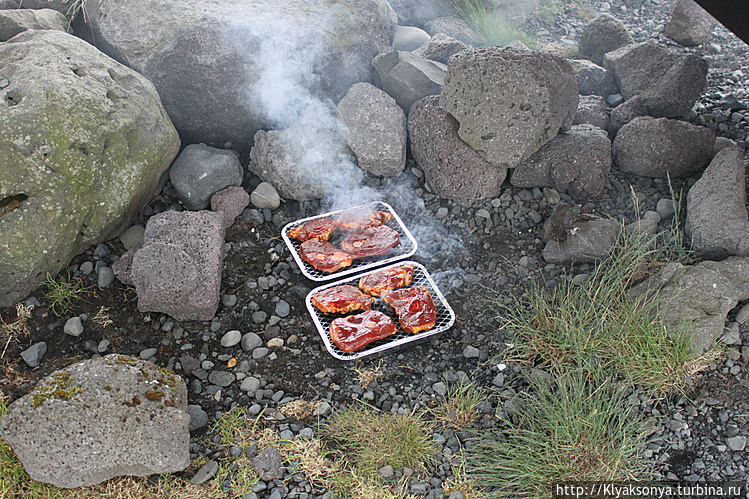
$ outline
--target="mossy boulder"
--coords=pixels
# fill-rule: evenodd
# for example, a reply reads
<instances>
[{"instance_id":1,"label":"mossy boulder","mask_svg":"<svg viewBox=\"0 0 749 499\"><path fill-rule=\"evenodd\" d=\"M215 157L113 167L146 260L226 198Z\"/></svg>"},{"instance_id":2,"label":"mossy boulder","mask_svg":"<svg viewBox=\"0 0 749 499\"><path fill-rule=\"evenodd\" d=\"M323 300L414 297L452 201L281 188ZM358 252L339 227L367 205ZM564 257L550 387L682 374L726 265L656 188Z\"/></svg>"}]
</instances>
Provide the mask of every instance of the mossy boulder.
<instances>
[{"instance_id":1,"label":"mossy boulder","mask_svg":"<svg viewBox=\"0 0 749 499\"><path fill-rule=\"evenodd\" d=\"M83 40L59 31L26 31L0 46L0 179L0 306L11 306L44 280L46 273L55 274L76 255L92 245L114 237L131 225L134 218L159 189L165 173L179 148L179 138L161 104L155 88L142 76L105 55Z\"/></svg>"},{"instance_id":2,"label":"mossy boulder","mask_svg":"<svg viewBox=\"0 0 749 499\"><path fill-rule=\"evenodd\" d=\"M371 61L377 53L391 50L397 18L386 0L198 0L187 2L168 0L102 0L86 4L96 44L117 59L148 77L156 86L166 109L185 142L222 146L227 142L244 155L250 148L254 134L259 130L288 124L286 113L297 112L307 99L320 97L340 100L353 83L371 80Z\"/></svg>"},{"instance_id":3,"label":"mossy boulder","mask_svg":"<svg viewBox=\"0 0 749 499\"><path fill-rule=\"evenodd\" d=\"M125 475L139 476L180 471L189 466L189 416L187 412L187 393L184 381L174 373L137 358L113 354L102 358L86 360L47 376L27 395L15 401L0 421L0 437L9 443L32 479L65 488L93 485L114 477Z\"/></svg>"}]
</instances>

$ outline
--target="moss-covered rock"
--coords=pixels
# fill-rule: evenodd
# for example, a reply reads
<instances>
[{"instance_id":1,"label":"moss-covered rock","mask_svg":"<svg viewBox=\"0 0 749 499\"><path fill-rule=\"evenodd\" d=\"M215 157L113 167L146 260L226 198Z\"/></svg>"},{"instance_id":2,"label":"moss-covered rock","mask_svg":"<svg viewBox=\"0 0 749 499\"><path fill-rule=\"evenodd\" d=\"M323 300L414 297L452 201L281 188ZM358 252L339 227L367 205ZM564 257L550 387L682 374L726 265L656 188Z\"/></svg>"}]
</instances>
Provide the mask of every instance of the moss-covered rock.
<instances>
[{"instance_id":1,"label":"moss-covered rock","mask_svg":"<svg viewBox=\"0 0 749 499\"><path fill-rule=\"evenodd\" d=\"M91 245L114 237L130 225L137 214L159 189L162 178L179 148L179 138L161 104L156 90L144 77L108 57L86 42L60 31L26 31L0 46L0 154L3 160L0 166L0 250L0 306L9 306L26 295L43 280L47 272L55 274L76 255Z\"/></svg>"},{"instance_id":2,"label":"moss-covered rock","mask_svg":"<svg viewBox=\"0 0 749 499\"><path fill-rule=\"evenodd\" d=\"M143 476L158 473L181 471L189 465L189 416L187 412L187 391L183 380L172 372L137 358L113 354L102 358L86 360L47 376L27 395L14 402L0 421L0 437L11 445L31 477L36 480L67 488L92 485L116 476L125 475Z\"/></svg>"}]
</instances>

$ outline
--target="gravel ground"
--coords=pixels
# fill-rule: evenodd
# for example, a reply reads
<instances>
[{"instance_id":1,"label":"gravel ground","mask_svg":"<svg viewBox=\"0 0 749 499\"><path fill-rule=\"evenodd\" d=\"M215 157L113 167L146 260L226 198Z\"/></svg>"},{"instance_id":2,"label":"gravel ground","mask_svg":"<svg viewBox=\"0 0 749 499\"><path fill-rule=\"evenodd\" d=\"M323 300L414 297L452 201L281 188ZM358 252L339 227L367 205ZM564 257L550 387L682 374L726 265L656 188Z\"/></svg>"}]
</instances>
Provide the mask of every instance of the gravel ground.
<instances>
[{"instance_id":1,"label":"gravel ground","mask_svg":"<svg viewBox=\"0 0 749 499\"><path fill-rule=\"evenodd\" d=\"M401 414L432 406L449 383L466 377L492 395L476 427L492 428L504 402L525 385L520 369L487 362L501 352L500 321L484 299L490 289L502 296L518 294L531 279L549 286L592 270L585 264L571 269L543 262L542 223L557 202L572 200L551 190L504 188L501 196L464 208L430 194L420 171L410 159L407 170L394 180L367 179L397 211L421 244L415 258L429 269L458 316L454 327L430 340L376 358L341 363L327 353L304 306L304 297L315 284L302 276L280 237L280 229L289 221L325 211L317 202L285 203L275 212L248 209L228 231L221 306L214 321L179 323L164 315L138 313L133 291L114 281L81 306L83 331L77 338L62 333L68 318L45 314L43 305L35 309L30 337L10 346L5 356L18 360L0 376L0 387L14 398L27 392L38 379L54 370L91 355L115 352L137 355L186 375L195 428L191 445L192 456L220 457L224 452L209 425L237 403L276 418L273 424L282 435L296 437L314 434L331 409L362 399L382 410ZM728 319L734 342L722 360L693 379L694 396L652 402L634 393L631 401L649 418L653 439L645 451L654 471L668 479L746 480L749 454L744 448L749 431L749 323L739 324L732 313ZM610 12L628 25L636 41L655 37L678 50L694 52L710 60L709 88L690 119L746 146L749 113L731 113L720 108L720 99L729 93L746 103L749 86L748 47L720 26L711 44L685 50L659 34L668 15L669 1L646 0L636 9L618 1L593 3L598 12ZM671 198L665 181L634 177L614 170L604 198L583 208L629 222L635 219L630 187L636 192L641 212L655 210L658 200ZM429 477L412 478L410 491L428 497L442 497L442 486L460 449L473 445L472 434L445 429L433 434L442 459ZM96 246L74 260L71 271L93 285L99 269L108 266L125 251L119 240ZM331 497L316 489L300 475L290 474L282 480L260 483L248 498ZM275 408L296 399L324 401L315 419L298 421L286 419ZM579 36L584 20L562 19L555 28L540 31L541 41L568 44ZM20 352L38 341L47 341L50 349L41 366L32 372L20 361ZM148 206L142 220L177 203L168 188ZM357 371L379 367L382 375L363 388L358 385ZM114 323L102 325L92 320L103 305ZM676 191L688 188L696 179L675 182ZM251 190L260 180L252 178L245 187Z\"/></svg>"}]
</instances>

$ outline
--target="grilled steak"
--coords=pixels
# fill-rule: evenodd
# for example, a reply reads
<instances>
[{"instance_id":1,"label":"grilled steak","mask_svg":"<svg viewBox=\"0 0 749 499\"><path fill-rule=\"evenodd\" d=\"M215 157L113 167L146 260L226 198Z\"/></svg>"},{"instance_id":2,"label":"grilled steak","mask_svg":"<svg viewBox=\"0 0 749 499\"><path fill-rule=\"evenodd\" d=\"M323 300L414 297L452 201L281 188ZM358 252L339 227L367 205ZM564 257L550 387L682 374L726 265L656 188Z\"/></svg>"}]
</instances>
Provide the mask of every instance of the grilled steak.
<instances>
[{"instance_id":1,"label":"grilled steak","mask_svg":"<svg viewBox=\"0 0 749 499\"><path fill-rule=\"evenodd\" d=\"M393 217L391 213L368 209L357 208L345 211L338 216L337 223L338 227L343 230L352 231L360 230L366 228L380 226L389 222Z\"/></svg>"},{"instance_id":2,"label":"grilled steak","mask_svg":"<svg viewBox=\"0 0 749 499\"><path fill-rule=\"evenodd\" d=\"M407 288L384 292L382 298L388 305L392 307L398 316L399 322L402 329L410 333L416 333L433 328L436 323L436 309L432 298L427 289L421 285L417 287Z\"/></svg>"},{"instance_id":3,"label":"grilled steak","mask_svg":"<svg viewBox=\"0 0 749 499\"><path fill-rule=\"evenodd\" d=\"M370 310L374 299L360 292L356 287L349 285L340 285L323 290L317 293L312 297L311 302L317 309L324 313L331 313L344 314L355 311L362 310Z\"/></svg>"},{"instance_id":4,"label":"grilled steak","mask_svg":"<svg viewBox=\"0 0 749 499\"><path fill-rule=\"evenodd\" d=\"M384 338L396 332L396 328L392 320L386 315L381 312L370 310L363 313L335 319L331 322L330 329L330 337L339 349L345 352L354 352L360 350L370 343L377 340Z\"/></svg>"},{"instance_id":5,"label":"grilled steak","mask_svg":"<svg viewBox=\"0 0 749 499\"><path fill-rule=\"evenodd\" d=\"M364 229L347 236L341 243L341 249L349 254L354 258L360 258L383 255L389 252L390 249L400 245L400 237L397 231L387 226L378 226Z\"/></svg>"},{"instance_id":6,"label":"grilled steak","mask_svg":"<svg viewBox=\"0 0 749 499\"><path fill-rule=\"evenodd\" d=\"M300 256L317 270L328 273L335 272L352 264L352 255L336 249L331 243L316 238L305 241L299 247Z\"/></svg>"},{"instance_id":7,"label":"grilled steak","mask_svg":"<svg viewBox=\"0 0 749 499\"><path fill-rule=\"evenodd\" d=\"M384 291L393 290L407 286L411 284L413 277L414 266L410 264L406 264L399 266L377 271L361 278L358 285L361 290L370 295L375 296L380 296Z\"/></svg>"},{"instance_id":8,"label":"grilled steak","mask_svg":"<svg viewBox=\"0 0 749 499\"><path fill-rule=\"evenodd\" d=\"M336 222L329 218L320 218L318 219L310 220L299 226L293 228L288 231L288 236L303 242L315 238L327 241L330 237L336 227Z\"/></svg>"}]
</instances>

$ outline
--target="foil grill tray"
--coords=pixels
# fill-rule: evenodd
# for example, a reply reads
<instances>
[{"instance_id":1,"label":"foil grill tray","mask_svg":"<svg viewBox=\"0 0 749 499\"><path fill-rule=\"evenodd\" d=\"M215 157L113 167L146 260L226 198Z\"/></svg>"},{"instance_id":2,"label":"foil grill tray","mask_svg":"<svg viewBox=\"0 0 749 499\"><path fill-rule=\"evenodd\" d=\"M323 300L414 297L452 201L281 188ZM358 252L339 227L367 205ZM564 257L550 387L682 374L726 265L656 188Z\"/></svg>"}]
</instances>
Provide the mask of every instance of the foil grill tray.
<instances>
[{"instance_id":1,"label":"foil grill tray","mask_svg":"<svg viewBox=\"0 0 749 499\"><path fill-rule=\"evenodd\" d=\"M360 278L375 271L371 271L317 287L308 293L306 297L306 306L327 349L331 355L340 360L353 360L418 341L446 330L453 326L456 315L442 294L426 269L421 264L411 261L402 261L384 268L394 267L406 264L414 265L413 281L409 287L418 286L424 286L432 296L436 309L436 323L434 328L414 334L406 332L400 327L397 316L393 310L380 298L376 297L372 309L385 313L392 319L396 326L396 332L388 337L371 343L361 350L356 352L344 352L335 345L330 337L329 329L331 323L335 318L345 316L340 314L324 314L314 307L311 302L313 296L320 291L335 286L347 284L357 287Z\"/></svg>"},{"instance_id":2,"label":"foil grill tray","mask_svg":"<svg viewBox=\"0 0 749 499\"><path fill-rule=\"evenodd\" d=\"M311 220L328 217L336 219L339 214L348 210L339 210L298 220L287 224L282 230L282 237L291 254L304 275L311 280L322 282L331 280L354 274L359 274L368 270L412 256L418 250L418 244L397 214L389 204L382 202L374 202L348 209L366 208L386 212L393 215L393 219L386 225L397 231L400 237L400 244L385 255L358 259L354 259L352 265L338 271L330 273L321 272L302 259L299 250L301 242L288 236L290 230ZM340 241L352 232L336 231L329 241L336 247L340 247Z\"/></svg>"}]
</instances>

